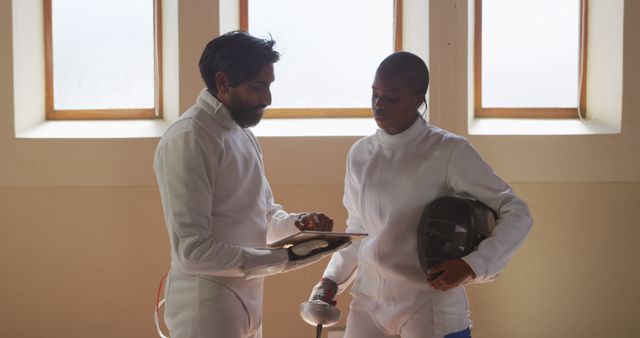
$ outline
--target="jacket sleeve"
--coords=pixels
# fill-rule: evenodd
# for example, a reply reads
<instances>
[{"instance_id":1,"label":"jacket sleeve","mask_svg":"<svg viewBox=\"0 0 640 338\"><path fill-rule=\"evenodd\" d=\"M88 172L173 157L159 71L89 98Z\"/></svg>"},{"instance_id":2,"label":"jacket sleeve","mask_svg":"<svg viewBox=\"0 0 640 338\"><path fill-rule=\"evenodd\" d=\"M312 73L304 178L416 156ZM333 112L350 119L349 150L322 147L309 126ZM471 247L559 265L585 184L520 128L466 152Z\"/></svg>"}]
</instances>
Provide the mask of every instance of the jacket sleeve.
<instances>
[{"instance_id":1,"label":"jacket sleeve","mask_svg":"<svg viewBox=\"0 0 640 338\"><path fill-rule=\"evenodd\" d=\"M470 194L497 212L498 216L496 226L492 235L483 241L475 251L463 258L469 265L476 275L476 281L480 281L493 279L502 271L517 249L521 245L532 226L532 218L528 207L524 201L517 196L507 183L501 179L468 141L462 139L453 149L448 170L448 182L453 192Z\"/></svg>"},{"instance_id":2,"label":"jacket sleeve","mask_svg":"<svg viewBox=\"0 0 640 338\"><path fill-rule=\"evenodd\" d=\"M358 261L358 252L363 239L354 242L346 248L334 253L328 265L323 274L323 278L327 278L337 283L339 287L338 293L343 292L354 279L357 271ZM345 176L345 182L343 199L343 203L347 211L347 225L346 232L365 232L361 217L359 199L359 189L357 181L354 178L350 168L350 161L348 158L347 163L347 172Z\"/></svg>"},{"instance_id":3,"label":"jacket sleeve","mask_svg":"<svg viewBox=\"0 0 640 338\"><path fill-rule=\"evenodd\" d=\"M275 203L273 195L270 187L265 177L265 191L266 189L265 195L267 199L266 204L268 210L266 215L267 219L267 243L271 243L299 232L299 230L295 225L296 217L300 214L296 213L288 213L284 211L281 205Z\"/></svg>"},{"instance_id":4,"label":"jacket sleeve","mask_svg":"<svg viewBox=\"0 0 640 338\"><path fill-rule=\"evenodd\" d=\"M298 213L292 213L290 214L284 211L281 205L275 203L272 191L266 177L264 178L265 186L264 186L266 202L265 203L267 210L266 221L267 219L267 243L271 243L294 234L300 230L294 225ZM246 130L247 135L258 151L262 158L262 149L255 135L250 130ZM263 171L264 173L264 165L262 163Z\"/></svg>"},{"instance_id":5,"label":"jacket sleeve","mask_svg":"<svg viewBox=\"0 0 640 338\"><path fill-rule=\"evenodd\" d=\"M275 250L259 249L237 246L214 239L212 235L214 225L211 217L213 194L215 187L215 175L217 171L217 158L222 150L222 146L207 144L206 149L193 131L188 129L172 133L169 137L162 139L156 151L154 162L154 167L160 192L171 245L172 257L185 273L216 276L237 277L245 276L245 269L251 269L253 275L260 275L262 267L265 275L276 273L280 267L289 260L286 250Z\"/></svg>"}]
</instances>

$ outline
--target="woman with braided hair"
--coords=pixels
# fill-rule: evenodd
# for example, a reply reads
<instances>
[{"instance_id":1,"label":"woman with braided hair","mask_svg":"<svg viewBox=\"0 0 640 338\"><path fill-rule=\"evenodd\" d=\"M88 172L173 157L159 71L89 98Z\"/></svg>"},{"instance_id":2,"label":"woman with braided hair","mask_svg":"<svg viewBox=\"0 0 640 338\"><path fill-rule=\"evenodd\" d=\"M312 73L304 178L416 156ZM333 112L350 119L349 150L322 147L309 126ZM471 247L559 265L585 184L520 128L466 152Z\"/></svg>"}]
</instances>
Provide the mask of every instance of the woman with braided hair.
<instances>
[{"instance_id":1,"label":"woman with braided hair","mask_svg":"<svg viewBox=\"0 0 640 338\"><path fill-rule=\"evenodd\" d=\"M379 128L374 135L363 138L354 144L348 155L343 202L348 213L347 232L368 232L369 236L334 254L318 284L313 288L310 300L319 300L335 305L335 297L354 280L351 292L353 297L346 326L345 338L377 338L399 336L403 338L456 338L471 337L471 323L464 283L491 280L500 273L525 238L533 223L528 207L492 169L473 146L464 138L431 125L424 120L421 110L426 111L426 95L429 79L428 67L418 56L407 52L396 52L384 59L377 69L373 83L371 100L373 116ZM483 241L477 249L465 257L445 261L432 269L429 276L425 276L419 262L416 236L421 214L425 206L438 197L452 194L471 195L497 212L497 224L491 236Z\"/></svg>"}]
</instances>

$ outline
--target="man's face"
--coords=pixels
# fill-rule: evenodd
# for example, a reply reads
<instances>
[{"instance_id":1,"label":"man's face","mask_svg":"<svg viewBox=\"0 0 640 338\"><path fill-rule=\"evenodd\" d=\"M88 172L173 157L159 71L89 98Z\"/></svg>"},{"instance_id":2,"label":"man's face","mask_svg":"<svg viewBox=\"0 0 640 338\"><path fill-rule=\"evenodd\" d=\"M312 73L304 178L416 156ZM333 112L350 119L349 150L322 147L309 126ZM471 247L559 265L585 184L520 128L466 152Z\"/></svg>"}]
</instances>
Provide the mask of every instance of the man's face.
<instances>
[{"instance_id":1,"label":"man's face","mask_svg":"<svg viewBox=\"0 0 640 338\"><path fill-rule=\"evenodd\" d=\"M223 95L225 99L221 100L230 110L232 119L241 127L245 128L257 125L262 118L265 108L271 104L271 98L270 85L275 80L273 63L265 65L257 76L234 87L229 87L226 95Z\"/></svg>"},{"instance_id":2,"label":"man's face","mask_svg":"<svg viewBox=\"0 0 640 338\"><path fill-rule=\"evenodd\" d=\"M423 101L420 95L413 94L409 86L396 75L392 73L387 73L383 72L377 72L372 87L372 96L371 100L373 116L378 126L389 134L393 135L400 133L409 128L418 116L418 108Z\"/></svg>"}]
</instances>

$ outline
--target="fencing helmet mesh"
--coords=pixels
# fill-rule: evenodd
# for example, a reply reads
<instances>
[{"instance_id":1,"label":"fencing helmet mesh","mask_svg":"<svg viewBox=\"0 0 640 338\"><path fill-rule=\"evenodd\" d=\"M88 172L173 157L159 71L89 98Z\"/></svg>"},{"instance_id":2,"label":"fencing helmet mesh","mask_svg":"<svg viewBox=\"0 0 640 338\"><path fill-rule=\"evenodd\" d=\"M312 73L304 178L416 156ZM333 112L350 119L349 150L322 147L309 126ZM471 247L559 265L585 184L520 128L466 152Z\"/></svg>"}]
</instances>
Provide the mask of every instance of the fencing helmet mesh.
<instances>
[{"instance_id":1,"label":"fencing helmet mesh","mask_svg":"<svg viewBox=\"0 0 640 338\"><path fill-rule=\"evenodd\" d=\"M475 250L479 243L490 235L495 227L496 219L496 213L486 205L478 201L456 196L444 196L436 199L428 205L424 210L419 223L417 240L419 261L425 274L436 265L446 260L463 257Z\"/></svg>"}]
</instances>

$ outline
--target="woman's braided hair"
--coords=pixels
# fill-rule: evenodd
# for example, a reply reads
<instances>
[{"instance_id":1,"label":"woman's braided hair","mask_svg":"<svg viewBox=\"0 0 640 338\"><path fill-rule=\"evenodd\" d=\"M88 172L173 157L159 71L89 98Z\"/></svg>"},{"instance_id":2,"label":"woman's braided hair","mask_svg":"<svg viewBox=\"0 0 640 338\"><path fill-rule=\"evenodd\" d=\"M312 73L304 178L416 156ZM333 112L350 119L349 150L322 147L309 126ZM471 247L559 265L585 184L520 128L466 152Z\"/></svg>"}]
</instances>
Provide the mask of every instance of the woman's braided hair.
<instances>
[{"instance_id":1,"label":"woman's braided hair","mask_svg":"<svg viewBox=\"0 0 640 338\"><path fill-rule=\"evenodd\" d=\"M390 73L399 76L409 87L412 90L413 94L420 95L424 98L424 108L426 114L426 95L429 83L429 74L428 67L422 59L416 55L409 52L401 51L392 54L385 58L378 67L378 72Z\"/></svg>"}]
</instances>

